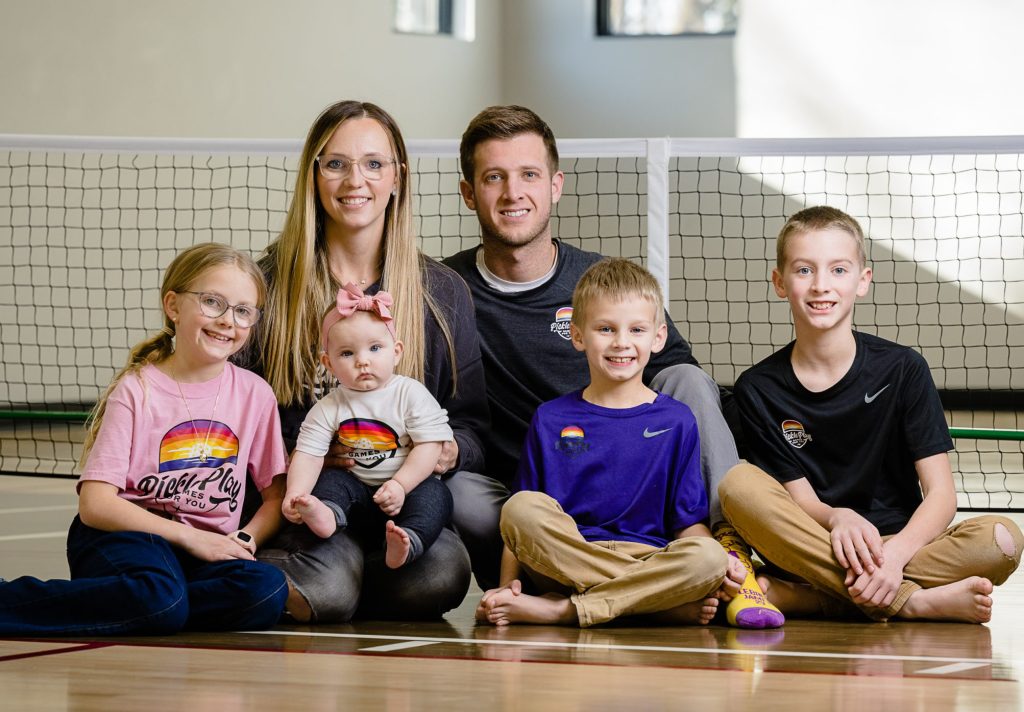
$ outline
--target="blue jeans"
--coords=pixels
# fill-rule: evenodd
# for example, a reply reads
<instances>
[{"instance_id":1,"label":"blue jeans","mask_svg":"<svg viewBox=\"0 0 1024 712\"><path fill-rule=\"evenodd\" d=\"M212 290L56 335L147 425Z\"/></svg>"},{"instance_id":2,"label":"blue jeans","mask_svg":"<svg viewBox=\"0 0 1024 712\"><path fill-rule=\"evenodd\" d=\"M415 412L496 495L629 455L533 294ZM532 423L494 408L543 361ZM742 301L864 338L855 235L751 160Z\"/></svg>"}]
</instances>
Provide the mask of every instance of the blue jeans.
<instances>
[{"instance_id":1,"label":"blue jeans","mask_svg":"<svg viewBox=\"0 0 1024 712\"><path fill-rule=\"evenodd\" d=\"M88 527L76 516L68 533L67 550L71 579L43 581L27 576L0 585L0 634L25 636L86 635L159 635L175 633L186 628L196 630L263 630L275 624L283 611L288 592L284 576L273 567L255 561L237 560L210 562L197 559L158 536L140 532L107 532Z\"/></svg>"},{"instance_id":2,"label":"blue jeans","mask_svg":"<svg viewBox=\"0 0 1024 712\"><path fill-rule=\"evenodd\" d=\"M389 569L384 562L384 514L373 504L373 511L363 506L350 510L347 529L340 529L327 539L319 538L303 525L286 525L276 538L257 554L260 559L281 569L310 606L313 622L326 623L346 622L354 617L385 619L421 620L438 618L461 603L469 587L470 563L466 549L456 534L448 529L442 529L434 542L419 558L396 569ZM340 482L328 471L321 474L313 494L322 499L333 499ZM433 480L443 489L445 485Z\"/></svg>"},{"instance_id":3,"label":"blue jeans","mask_svg":"<svg viewBox=\"0 0 1024 712\"><path fill-rule=\"evenodd\" d=\"M408 492L400 512L391 519L409 535L411 547L406 564L415 560L434 543L452 516L452 495L442 482L432 475ZM366 529L378 526L382 532L388 518L372 500L377 487L365 484L349 471L342 469L324 469L312 493L334 511L337 525L342 528L359 527Z\"/></svg>"}]
</instances>

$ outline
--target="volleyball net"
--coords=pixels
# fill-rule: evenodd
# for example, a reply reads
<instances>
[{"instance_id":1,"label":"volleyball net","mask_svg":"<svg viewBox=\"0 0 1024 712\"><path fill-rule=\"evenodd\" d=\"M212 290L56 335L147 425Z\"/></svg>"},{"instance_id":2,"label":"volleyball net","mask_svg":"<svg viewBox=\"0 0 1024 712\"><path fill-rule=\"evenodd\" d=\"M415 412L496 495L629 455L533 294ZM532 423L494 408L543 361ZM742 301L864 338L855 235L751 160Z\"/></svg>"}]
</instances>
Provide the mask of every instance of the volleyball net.
<instances>
[{"instance_id":1,"label":"volleyball net","mask_svg":"<svg viewBox=\"0 0 1024 712\"><path fill-rule=\"evenodd\" d=\"M581 248L642 261L663 284L671 314L699 360L716 381L729 387L743 370L793 339L788 305L775 296L768 280L775 260L775 236L788 216L807 205L830 204L855 216L863 225L875 281L855 312L856 328L914 347L927 358L957 439L953 458L961 509L1021 509L1024 505L1024 292L1024 137L879 140L560 140L566 188L553 216L554 235ZM124 362L129 348L161 325L158 293L163 270L178 251L199 241L220 241L259 254L279 232L290 200L301 144L290 141L142 140L0 135L0 472L71 475L79 453L83 416ZM426 254L440 258L479 243L477 219L461 202L456 141L410 141L417 235Z\"/></svg>"}]
</instances>

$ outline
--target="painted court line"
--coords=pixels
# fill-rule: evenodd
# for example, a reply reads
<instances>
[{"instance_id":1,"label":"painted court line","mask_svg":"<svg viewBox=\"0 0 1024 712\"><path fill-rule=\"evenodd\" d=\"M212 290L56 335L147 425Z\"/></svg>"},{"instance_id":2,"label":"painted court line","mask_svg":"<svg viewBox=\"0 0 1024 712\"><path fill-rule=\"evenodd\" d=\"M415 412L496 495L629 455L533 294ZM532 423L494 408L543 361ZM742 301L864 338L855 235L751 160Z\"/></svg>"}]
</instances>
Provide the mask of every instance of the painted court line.
<instances>
[{"instance_id":1,"label":"painted court line","mask_svg":"<svg viewBox=\"0 0 1024 712\"><path fill-rule=\"evenodd\" d=\"M75 504L38 506L28 507L4 508L0 509L0 515L32 513L55 511L78 510L78 503Z\"/></svg>"},{"instance_id":2,"label":"painted court line","mask_svg":"<svg viewBox=\"0 0 1024 712\"><path fill-rule=\"evenodd\" d=\"M989 663L979 662L962 662L960 663L955 663L933 668L918 670L915 674L943 675L962 672L983 667L988 667Z\"/></svg>"},{"instance_id":3,"label":"painted court line","mask_svg":"<svg viewBox=\"0 0 1024 712\"><path fill-rule=\"evenodd\" d=\"M68 534L67 529L55 532L42 532L36 533L0 536L0 542L38 539L57 538L64 538Z\"/></svg>"},{"instance_id":4,"label":"painted court line","mask_svg":"<svg viewBox=\"0 0 1024 712\"><path fill-rule=\"evenodd\" d=\"M420 641L426 643L450 643L483 646L510 646L544 648L567 648L592 650L704 654L709 655L731 654L741 656L760 656L846 660L869 660L911 662L967 664L978 667L995 663L994 659L929 656L879 655L851 653L834 653L807 651L794 651L759 649L700 648L641 645L624 645L541 641L499 640L366 634L286 631L247 631L248 634L279 636L339 638L362 640Z\"/></svg>"},{"instance_id":5,"label":"painted court line","mask_svg":"<svg viewBox=\"0 0 1024 712\"><path fill-rule=\"evenodd\" d=\"M69 647L60 647L23 653L19 653L0 656L0 662L6 662L30 658L64 654L67 653L98 649L112 646L114 643L85 643L78 645L73 645Z\"/></svg>"},{"instance_id":6,"label":"painted court line","mask_svg":"<svg viewBox=\"0 0 1024 712\"><path fill-rule=\"evenodd\" d=\"M359 648L360 652L386 652L427 646L438 644L436 642L428 641L405 641L396 643L364 648Z\"/></svg>"}]
</instances>

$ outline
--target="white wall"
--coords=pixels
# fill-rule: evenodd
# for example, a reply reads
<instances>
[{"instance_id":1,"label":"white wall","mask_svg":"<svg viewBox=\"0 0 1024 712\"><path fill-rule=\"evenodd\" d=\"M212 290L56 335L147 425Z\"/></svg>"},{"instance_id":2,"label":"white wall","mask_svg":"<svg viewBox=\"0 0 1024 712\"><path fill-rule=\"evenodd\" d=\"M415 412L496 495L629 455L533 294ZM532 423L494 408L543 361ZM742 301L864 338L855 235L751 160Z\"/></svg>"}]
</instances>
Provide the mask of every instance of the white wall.
<instances>
[{"instance_id":1,"label":"white wall","mask_svg":"<svg viewBox=\"0 0 1024 712\"><path fill-rule=\"evenodd\" d=\"M1024 23L1024 3L1001 0L835 0L752 0L743 3L741 26L736 38L738 135L752 137L817 137L982 135L1021 134L1024 130L1024 92L1020 92L1022 59L1020 38Z\"/></svg>"},{"instance_id":2,"label":"white wall","mask_svg":"<svg viewBox=\"0 0 1024 712\"><path fill-rule=\"evenodd\" d=\"M0 133L22 133L149 136L292 138L301 136L320 108L341 97L373 100L393 113L409 138L455 138L477 110L491 104L519 102L535 108L562 137L734 135L733 38L686 38L616 39L595 37L594 0L477 0L477 41L393 34L389 0L0 0Z\"/></svg>"},{"instance_id":3,"label":"white wall","mask_svg":"<svg viewBox=\"0 0 1024 712\"><path fill-rule=\"evenodd\" d=\"M477 0L477 41L397 35L391 31L392 1L384 0L0 0L0 133L299 138L322 106L342 97L372 99L393 113L411 138L455 137L481 106L515 101L535 108L562 137L673 136L827 136L1008 134L1024 132L1024 92L1019 92L1019 33L1024 24L1024 4L995 0L830 0L757 0L745 2L737 38L595 38L594 0Z\"/></svg>"},{"instance_id":4,"label":"white wall","mask_svg":"<svg viewBox=\"0 0 1024 712\"><path fill-rule=\"evenodd\" d=\"M373 100L395 115L408 138L452 137L482 105L500 101L499 0L477 0L477 42L468 43L449 38L401 35L391 32L393 2L387 0L17 0L0 1L0 133L21 133L148 136L300 138L322 107L342 97Z\"/></svg>"},{"instance_id":5,"label":"white wall","mask_svg":"<svg viewBox=\"0 0 1024 712\"><path fill-rule=\"evenodd\" d=\"M733 37L608 38L595 36L595 0L505 0L502 12L504 40L502 69L504 101L531 106L550 124L558 137L733 136L735 131Z\"/></svg>"}]
</instances>

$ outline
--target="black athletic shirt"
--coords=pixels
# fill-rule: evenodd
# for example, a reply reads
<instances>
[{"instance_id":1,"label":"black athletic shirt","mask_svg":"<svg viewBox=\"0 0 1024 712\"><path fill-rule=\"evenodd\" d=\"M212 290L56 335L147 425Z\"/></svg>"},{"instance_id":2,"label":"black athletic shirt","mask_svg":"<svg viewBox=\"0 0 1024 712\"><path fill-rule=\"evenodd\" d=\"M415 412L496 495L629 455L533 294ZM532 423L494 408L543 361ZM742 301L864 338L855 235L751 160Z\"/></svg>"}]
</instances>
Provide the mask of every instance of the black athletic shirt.
<instances>
[{"instance_id":1,"label":"black athletic shirt","mask_svg":"<svg viewBox=\"0 0 1024 712\"><path fill-rule=\"evenodd\" d=\"M883 535L900 531L923 500L914 464L917 460L953 449L940 400L925 359L916 351L872 335L854 332L857 352L852 366L839 382L821 393L807 390L796 377L791 362L793 342L743 373L736 383L735 392L747 441L747 459L783 483L806 477L822 502L828 505L853 509L874 524Z\"/></svg>"}]
</instances>

